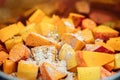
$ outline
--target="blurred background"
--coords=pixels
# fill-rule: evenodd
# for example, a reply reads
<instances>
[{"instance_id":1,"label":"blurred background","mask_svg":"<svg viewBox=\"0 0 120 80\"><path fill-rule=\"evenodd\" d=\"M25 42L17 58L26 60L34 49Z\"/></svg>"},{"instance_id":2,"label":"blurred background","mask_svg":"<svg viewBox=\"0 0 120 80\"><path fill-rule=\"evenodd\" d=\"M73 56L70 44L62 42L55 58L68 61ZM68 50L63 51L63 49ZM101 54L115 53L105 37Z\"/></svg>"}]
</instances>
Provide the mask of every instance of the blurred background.
<instances>
[{"instance_id":1,"label":"blurred background","mask_svg":"<svg viewBox=\"0 0 120 80\"><path fill-rule=\"evenodd\" d=\"M93 20L99 24L103 24L107 22L112 25L117 24L117 26L120 25L120 0L0 0L0 28L1 28L10 24L14 23L18 21L22 21L24 23L25 20L37 9L42 9L46 14L50 16L54 14L56 14L60 16L61 17L67 17L70 12L74 12L79 13L85 15L87 15L85 16L93 19Z\"/></svg>"}]
</instances>

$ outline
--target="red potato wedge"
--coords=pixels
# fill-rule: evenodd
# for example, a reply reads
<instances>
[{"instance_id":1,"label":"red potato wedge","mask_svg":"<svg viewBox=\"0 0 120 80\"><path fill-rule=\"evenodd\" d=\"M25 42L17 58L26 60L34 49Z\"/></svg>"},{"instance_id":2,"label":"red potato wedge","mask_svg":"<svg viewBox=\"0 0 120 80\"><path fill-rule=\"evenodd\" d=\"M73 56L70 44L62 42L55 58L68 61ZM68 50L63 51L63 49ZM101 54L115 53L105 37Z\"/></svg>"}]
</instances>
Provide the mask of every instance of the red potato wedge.
<instances>
[{"instance_id":1,"label":"red potato wedge","mask_svg":"<svg viewBox=\"0 0 120 80\"><path fill-rule=\"evenodd\" d=\"M4 52L5 51L0 51L0 64L1 66L8 57L8 53Z\"/></svg>"},{"instance_id":2,"label":"red potato wedge","mask_svg":"<svg viewBox=\"0 0 120 80\"><path fill-rule=\"evenodd\" d=\"M86 44L85 49L87 51L102 52L107 53L113 54L114 53L116 52L111 48L110 48L105 45L93 44Z\"/></svg>"},{"instance_id":3,"label":"red potato wedge","mask_svg":"<svg viewBox=\"0 0 120 80\"><path fill-rule=\"evenodd\" d=\"M18 60L26 59L30 57L30 52L29 48L27 48L24 44L20 43L19 43L15 45L14 45L10 51L9 54L9 59L15 62L20 61Z\"/></svg>"},{"instance_id":4,"label":"red potato wedge","mask_svg":"<svg viewBox=\"0 0 120 80\"><path fill-rule=\"evenodd\" d=\"M41 77L42 75L42 80L58 80L65 77L66 75L66 74L61 72L57 70L56 71L56 67L48 63L43 63L40 67Z\"/></svg>"}]
</instances>

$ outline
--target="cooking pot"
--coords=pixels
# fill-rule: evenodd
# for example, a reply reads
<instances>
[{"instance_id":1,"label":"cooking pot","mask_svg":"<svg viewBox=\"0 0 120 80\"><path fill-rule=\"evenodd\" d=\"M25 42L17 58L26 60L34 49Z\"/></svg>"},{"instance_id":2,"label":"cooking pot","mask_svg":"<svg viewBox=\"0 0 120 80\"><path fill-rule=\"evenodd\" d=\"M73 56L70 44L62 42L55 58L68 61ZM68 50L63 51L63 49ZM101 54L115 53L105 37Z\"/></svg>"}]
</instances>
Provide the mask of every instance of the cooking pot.
<instances>
[{"instance_id":1,"label":"cooking pot","mask_svg":"<svg viewBox=\"0 0 120 80\"><path fill-rule=\"evenodd\" d=\"M24 22L34 11L35 10L39 8L43 10L46 14L50 16L54 14L56 14L62 17L66 17L70 12L74 12L86 15L88 17L90 17L89 14L90 13L93 11L100 10L104 11L108 11L108 12L112 13L113 16L115 16L115 21L119 21L120 15L119 16L120 12L120 0L0 0L0 28L4 27L10 24L14 23L18 21L21 21L25 24ZM0 80L16 80L16 78L14 78L5 74L2 72L0 72ZM118 73L112 76L108 77L102 80L120 80L120 72L118 72ZM87 6L82 8L84 8L87 10L82 10L79 6L80 2L79 4L80 1L84 1L87 3L83 4L83 5ZM78 2L77 4L75 3Z\"/></svg>"}]
</instances>

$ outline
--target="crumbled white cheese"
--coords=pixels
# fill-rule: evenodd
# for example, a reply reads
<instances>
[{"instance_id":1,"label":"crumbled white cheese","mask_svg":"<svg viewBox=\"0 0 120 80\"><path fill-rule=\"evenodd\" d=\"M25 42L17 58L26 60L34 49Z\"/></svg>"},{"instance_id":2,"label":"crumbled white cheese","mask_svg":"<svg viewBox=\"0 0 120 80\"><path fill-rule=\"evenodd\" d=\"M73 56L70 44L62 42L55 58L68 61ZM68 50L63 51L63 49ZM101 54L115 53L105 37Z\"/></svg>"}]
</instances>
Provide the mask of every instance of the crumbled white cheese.
<instances>
[{"instance_id":1,"label":"crumbled white cheese","mask_svg":"<svg viewBox=\"0 0 120 80\"><path fill-rule=\"evenodd\" d=\"M81 31L79 31L74 34L71 35L75 36L78 40L83 41L84 41L84 39L81 35Z\"/></svg>"}]
</instances>

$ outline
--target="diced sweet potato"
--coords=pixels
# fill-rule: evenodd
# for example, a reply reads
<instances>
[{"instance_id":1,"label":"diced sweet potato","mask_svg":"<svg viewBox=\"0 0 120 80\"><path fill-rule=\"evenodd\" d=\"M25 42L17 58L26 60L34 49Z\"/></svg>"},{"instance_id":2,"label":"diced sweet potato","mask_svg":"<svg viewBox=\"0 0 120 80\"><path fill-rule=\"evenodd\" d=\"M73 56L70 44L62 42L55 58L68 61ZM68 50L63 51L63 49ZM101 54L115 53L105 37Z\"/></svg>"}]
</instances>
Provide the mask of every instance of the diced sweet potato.
<instances>
[{"instance_id":1,"label":"diced sweet potato","mask_svg":"<svg viewBox=\"0 0 120 80\"><path fill-rule=\"evenodd\" d=\"M106 43L106 44L114 49L114 50L119 51L120 51L120 37L115 37L117 38L110 38Z\"/></svg>"},{"instance_id":2,"label":"diced sweet potato","mask_svg":"<svg viewBox=\"0 0 120 80\"><path fill-rule=\"evenodd\" d=\"M41 10L39 9L35 11L29 19L28 19L30 23L35 22L35 23L39 23L43 18L44 17L46 16L44 12Z\"/></svg>"},{"instance_id":3,"label":"diced sweet potato","mask_svg":"<svg viewBox=\"0 0 120 80\"><path fill-rule=\"evenodd\" d=\"M15 62L20 61L18 60L26 59L30 57L30 52L29 48L27 48L24 44L20 43L19 43L15 45L14 45L10 51L9 54L9 59Z\"/></svg>"},{"instance_id":4,"label":"diced sweet potato","mask_svg":"<svg viewBox=\"0 0 120 80\"><path fill-rule=\"evenodd\" d=\"M88 29L83 30L81 31L81 35L86 43L93 43L94 41L94 37L92 31Z\"/></svg>"},{"instance_id":5,"label":"diced sweet potato","mask_svg":"<svg viewBox=\"0 0 120 80\"><path fill-rule=\"evenodd\" d=\"M37 32L36 27L35 29L36 24L34 23L30 23L32 24L27 25L24 29L20 31L20 34L23 40L24 40L25 42L26 38L30 32Z\"/></svg>"},{"instance_id":6,"label":"diced sweet potato","mask_svg":"<svg viewBox=\"0 0 120 80\"><path fill-rule=\"evenodd\" d=\"M81 55L82 53L82 57L81 62L83 59L87 67L88 65L89 67L92 66L101 66L106 64L114 60L114 55L100 52L96 52L86 51L81 51L83 52L79 52L80 56L81 59ZM79 58L79 60L80 60L80 59ZM81 65L80 64L80 66L81 66Z\"/></svg>"},{"instance_id":7,"label":"diced sweet potato","mask_svg":"<svg viewBox=\"0 0 120 80\"><path fill-rule=\"evenodd\" d=\"M94 30L92 29L96 28L96 23L92 20L88 18L87 18L83 20L82 23L82 29L87 29Z\"/></svg>"},{"instance_id":8,"label":"diced sweet potato","mask_svg":"<svg viewBox=\"0 0 120 80\"><path fill-rule=\"evenodd\" d=\"M81 26L82 21L85 17L86 16L74 13L70 13L69 16L70 19L72 19L75 26L76 27Z\"/></svg>"},{"instance_id":9,"label":"diced sweet potato","mask_svg":"<svg viewBox=\"0 0 120 80\"><path fill-rule=\"evenodd\" d=\"M50 40L47 38L39 34L35 33L31 32L33 33L31 33L27 36L26 41L25 40L26 45L31 46L35 46L48 45L53 45L58 49L60 49L60 45L57 43L51 40Z\"/></svg>"},{"instance_id":10,"label":"diced sweet potato","mask_svg":"<svg viewBox=\"0 0 120 80\"><path fill-rule=\"evenodd\" d=\"M113 60L112 62L105 64L104 67L106 69L109 71L112 71L113 70L115 66L115 62Z\"/></svg>"},{"instance_id":11,"label":"diced sweet potato","mask_svg":"<svg viewBox=\"0 0 120 80\"><path fill-rule=\"evenodd\" d=\"M59 59L61 60L65 60L67 65L67 69L69 70L73 68L76 68L77 64L76 54L72 47L68 44L64 44L60 50L59 53Z\"/></svg>"},{"instance_id":12,"label":"diced sweet potato","mask_svg":"<svg viewBox=\"0 0 120 80\"><path fill-rule=\"evenodd\" d=\"M34 63L36 62L25 61L21 60L18 64L17 73L17 77L24 80L36 80L37 78L38 70L38 66Z\"/></svg>"},{"instance_id":13,"label":"diced sweet potato","mask_svg":"<svg viewBox=\"0 0 120 80\"><path fill-rule=\"evenodd\" d=\"M102 26L99 26L93 29L93 31L95 38L97 38L105 40L105 41L109 39L109 38L116 37L119 35L119 32L113 29L108 26L100 25Z\"/></svg>"},{"instance_id":14,"label":"diced sweet potato","mask_svg":"<svg viewBox=\"0 0 120 80\"><path fill-rule=\"evenodd\" d=\"M5 40L5 45L8 51L16 44L21 43L23 43L22 38L21 36L16 36L18 37L13 37L13 38L6 41Z\"/></svg>"},{"instance_id":15,"label":"diced sweet potato","mask_svg":"<svg viewBox=\"0 0 120 80\"><path fill-rule=\"evenodd\" d=\"M2 65L2 64L8 57L8 53L4 52L5 51L0 51L0 65Z\"/></svg>"},{"instance_id":16,"label":"diced sweet potato","mask_svg":"<svg viewBox=\"0 0 120 80\"><path fill-rule=\"evenodd\" d=\"M73 47L75 51L76 50L79 50L83 48L85 44L82 40L81 41L79 37L74 35L75 34L70 33L66 33L64 34L63 34L61 39L62 39L63 42L67 43ZM79 36L80 36L80 35L79 34Z\"/></svg>"},{"instance_id":17,"label":"diced sweet potato","mask_svg":"<svg viewBox=\"0 0 120 80\"><path fill-rule=\"evenodd\" d=\"M17 64L13 61L11 60L5 60L5 62L3 64L3 72L7 74L10 74L16 71Z\"/></svg>"},{"instance_id":18,"label":"diced sweet potato","mask_svg":"<svg viewBox=\"0 0 120 80\"><path fill-rule=\"evenodd\" d=\"M41 74L42 78L42 80L58 80L65 77L66 75L66 74L61 72L56 69L56 67L48 63L43 63L40 67Z\"/></svg>"},{"instance_id":19,"label":"diced sweet potato","mask_svg":"<svg viewBox=\"0 0 120 80\"><path fill-rule=\"evenodd\" d=\"M13 36L18 34L21 30L23 28L19 28L21 27L16 25L17 24L14 24L10 25L6 27L1 29L0 32L0 38L2 42L4 42L9 39L13 37Z\"/></svg>"}]
</instances>

